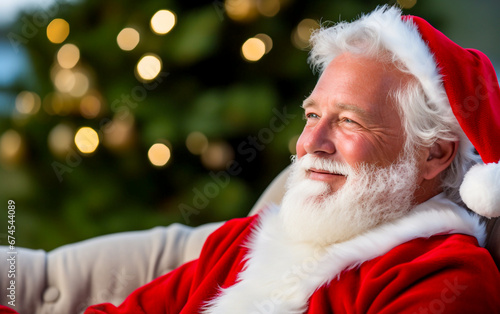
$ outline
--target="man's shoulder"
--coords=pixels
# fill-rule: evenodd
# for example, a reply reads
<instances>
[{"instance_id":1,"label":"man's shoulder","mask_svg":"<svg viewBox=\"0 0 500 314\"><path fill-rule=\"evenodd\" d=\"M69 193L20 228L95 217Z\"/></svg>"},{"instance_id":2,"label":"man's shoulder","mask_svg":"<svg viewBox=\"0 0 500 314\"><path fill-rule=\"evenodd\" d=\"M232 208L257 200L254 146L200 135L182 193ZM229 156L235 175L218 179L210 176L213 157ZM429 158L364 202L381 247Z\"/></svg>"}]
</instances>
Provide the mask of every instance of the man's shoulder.
<instances>
[{"instance_id":1,"label":"man's shoulder","mask_svg":"<svg viewBox=\"0 0 500 314\"><path fill-rule=\"evenodd\" d=\"M472 236L461 234L440 234L425 238L418 238L404 243L394 248L385 254L367 263L367 267L379 273L389 273L414 277L419 277L424 278L440 272L453 272L462 273L461 277L479 278L479 276L487 276L492 279L495 278L500 284L500 274L490 254L486 249L479 246L476 238Z\"/></svg>"}]
</instances>

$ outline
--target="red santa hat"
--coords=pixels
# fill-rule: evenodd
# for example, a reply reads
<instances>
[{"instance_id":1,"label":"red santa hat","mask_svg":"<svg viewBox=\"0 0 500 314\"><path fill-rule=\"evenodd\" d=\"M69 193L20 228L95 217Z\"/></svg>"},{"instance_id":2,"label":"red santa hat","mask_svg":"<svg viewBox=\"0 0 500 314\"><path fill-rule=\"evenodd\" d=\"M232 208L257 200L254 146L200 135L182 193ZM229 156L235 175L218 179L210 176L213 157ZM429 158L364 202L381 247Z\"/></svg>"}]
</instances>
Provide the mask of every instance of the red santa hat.
<instances>
[{"instance_id":1,"label":"red santa hat","mask_svg":"<svg viewBox=\"0 0 500 314\"><path fill-rule=\"evenodd\" d=\"M500 217L500 88L494 68L486 55L476 49L465 49L455 43L423 19L415 16L403 16L402 20L406 22L412 22L416 27L422 39L429 49L435 61L435 66L442 80L444 89L454 114L464 132L476 149L484 163L473 166L467 173L460 188L460 195L468 207L480 215L487 217Z\"/></svg>"}]
</instances>

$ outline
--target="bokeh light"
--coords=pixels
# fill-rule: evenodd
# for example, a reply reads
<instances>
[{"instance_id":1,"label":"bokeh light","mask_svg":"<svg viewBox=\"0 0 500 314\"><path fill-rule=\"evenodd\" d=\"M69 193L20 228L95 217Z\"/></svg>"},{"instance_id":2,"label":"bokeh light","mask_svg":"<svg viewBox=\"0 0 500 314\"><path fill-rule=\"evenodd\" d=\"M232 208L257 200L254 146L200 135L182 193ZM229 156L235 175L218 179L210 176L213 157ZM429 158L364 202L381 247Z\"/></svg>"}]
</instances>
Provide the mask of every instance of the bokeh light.
<instances>
[{"instance_id":1,"label":"bokeh light","mask_svg":"<svg viewBox=\"0 0 500 314\"><path fill-rule=\"evenodd\" d=\"M89 79L84 73L80 72L75 72L74 75L74 83L72 87L69 91L69 94L74 97L82 97L88 91L89 87L90 84Z\"/></svg>"},{"instance_id":2,"label":"bokeh light","mask_svg":"<svg viewBox=\"0 0 500 314\"><path fill-rule=\"evenodd\" d=\"M100 113L102 109L102 103L100 99L100 98L95 95L91 94L87 94L89 95L86 95L81 99L79 109L80 113L84 118L88 119L92 119L97 117Z\"/></svg>"},{"instance_id":3,"label":"bokeh light","mask_svg":"<svg viewBox=\"0 0 500 314\"><path fill-rule=\"evenodd\" d=\"M260 39L255 37L248 39L242 46L241 51L244 58L249 61L257 61L261 59L264 55L266 52L266 46L264 42Z\"/></svg>"},{"instance_id":4,"label":"bokeh light","mask_svg":"<svg viewBox=\"0 0 500 314\"><path fill-rule=\"evenodd\" d=\"M162 64L161 60L158 56L151 54L146 54L141 58L137 64L136 69L137 74L140 79L148 81L149 80L153 80L160 72L162 68Z\"/></svg>"},{"instance_id":5,"label":"bokeh light","mask_svg":"<svg viewBox=\"0 0 500 314\"><path fill-rule=\"evenodd\" d=\"M210 143L206 150L202 153L201 158L202 163L206 168L214 170L218 170L225 169L229 162L234 159L234 151L232 147L228 143L224 141L219 141Z\"/></svg>"},{"instance_id":6,"label":"bokeh light","mask_svg":"<svg viewBox=\"0 0 500 314\"><path fill-rule=\"evenodd\" d=\"M272 39L269 35L262 33L258 34L253 37L259 39L265 44L265 54L267 54L273 47L273 43Z\"/></svg>"},{"instance_id":7,"label":"bokeh light","mask_svg":"<svg viewBox=\"0 0 500 314\"><path fill-rule=\"evenodd\" d=\"M72 128L66 124L60 123L53 128L50 132L48 136L48 146L53 155L63 158L70 152L72 146L73 140L74 132Z\"/></svg>"},{"instance_id":8,"label":"bokeh light","mask_svg":"<svg viewBox=\"0 0 500 314\"><path fill-rule=\"evenodd\" d=\"M313 31L319 28L319 23L312 19L303 19L297 26L292 33L292 42L294 46L300 49L306 49L309 45L309 40L311 35Z\"/></svg>"},{"instance_id":9,"label":"bokeh light","mask_svg":"<svg viewBox=\"0 0 500 314\"><path fill-rule=\"evenodd\" d=\"M131 51L137 46L140 41L140 35L139 33L136 29L129 27L122 29L118 35L117 36L117 43L120 49L124 50L125 51Z\"/></svg>"},{"instance_id":10,"label":"bokeh light","mask_svg":"<svg viewBox=\"0 0 500 314\"><path fill-rule=\"evenodd\" d=\"M205 152L208 147L208 140L206 136L202 133L197 131L194 131L189 134L186 139L186 146L191 153L195 155L199 155Z\"/></svg>"},{"instance_id":11,"label":"bokeh light","mask_svg":"<svg viewBox=\"0 0 500 314\"><path fill-rule=\"evenodd\" d=\"M3 134L0 138L0 156L3 162L10 165L18 163L22 158L23 152L23 143L21 135L17 131L10 129L3 133Z\"/></svg>"},{"instance_id":12,"label":"bokeh light","mask_svg":"<svg viewBox=\"0 0 500 314\"><path fill-rule=\"evenodd\" d=\"M171 156L171 152L168 146L162 143L154 143L150 148L148 152L148 157L150 161L154 166L161 167L167 164L170 159Z\"/></svg>"},{"instance_id":13,"label":"bokeh light","mask_svg":"<svg viewBox=\"0 0 500 314\"><path fill-rule=\"evenodd\" d=\"M54 78L54 85L59 92L65 93L69 93L74 87L76 82L76 78L73 72L73 71L66 69L60 69L56 74Z\"/></svg>"},{"instance_id":14,"label":"bokeh light","mask_svg":"<svg viewBox=\"0 0 500 314\"><path fill-rule=\"evenodd\" d=\"M47 37L49 41L55 44L58 44L64 42L64 40L68 37L70 30L69 24L64 19L56 18L49 23L46 30Z\"/></svg>"},{"instance_id":15,"label":"bokeh light","mask_svg":"<svg viewBox=\"0 0 500 314\"><path fill-rule=\"evenodd\" d=\"M129 114L124 118L119 118L115 115L112 121L109 122L104 128L104 136L103 143L106 147L118 152L127 150L132 147L133 141L133 128L135 120L133 114Z\"/></svg>"},{"instance_id":16,"label":"bokeh light","mask_svg":"<svg viewBox=\"0 0 500 314\"><path fill-rule=\"evenodd\" d=\"M175 26L176 22L176 15L172 12L168 10L159 10L159 11L155 13L151 19L150 26L154 33L161 35L167 34Z\"/></svg>"},{"instance_id":17,"label":"bokeh light","mask_svg":"<svg viewBox=\"0 0 500 314\"><path fill-rule=\"evenodd\" d=\"M225 11L230 18L237 21L247 21L251 20L257 16L257 10L253 1L251 0L225 0L224 7Z\"/></svg>"},{"instance_id":18,"label":"bokeh light","mask_svg":"<svg viewBox=\"0 0 500 314\"><path fill-rule=\"evenodd\" d=\"M36 114L39 110L41 106L41 100L38 94L28 91L21 91L17 96L15 102L15 107L17 112L21 114L27 115L31 115Z\"/></svg>"},{"instance_id":19,"label":"bokeh light","mask_svg":"<svg viewBox=\"0 0 500 314\"><path fill-rule=\"evenodd\" d=\"M276 15L279 12L280 8L280 0L264 0L262 1L258 1L257 4L257 8L260 14L267 17L272 17Z\"/></svg>"},{"instance_id":20,"label":"bokeh light","mask_svg":"<svg viewBox=\"0 0 500 314\"><path fill-rule=\"evenodd\" d=\"M418 0L397 0L397 2L401 8L405 9L409 9L416 5L417 1Z\"/></svg>"},{"instance_id":21,"label":"bokeh light","mask_svg":"<svg viewBox=\"0 0 500 314\"><path fill-rule=\"evenodd\" d=\"M70 69L74 67L78 62L80 58L80 52L78 47L73 44L64 44L59 50L57 54L57 60L60 66L65 69Z\"/></svg>"},{"instance_id":22,"label":"bokeh light","mask_svg":"<svg viewBox=\"0 0 500 314\"><path fill-rule=\"evenodd\" d=\"M89 154L94 152L97 148L99 144L99 137L96 131L89 127L81 127L76 133L74 139L75 144L79 151L85 154Z\"/></svg>"}]
</instances>

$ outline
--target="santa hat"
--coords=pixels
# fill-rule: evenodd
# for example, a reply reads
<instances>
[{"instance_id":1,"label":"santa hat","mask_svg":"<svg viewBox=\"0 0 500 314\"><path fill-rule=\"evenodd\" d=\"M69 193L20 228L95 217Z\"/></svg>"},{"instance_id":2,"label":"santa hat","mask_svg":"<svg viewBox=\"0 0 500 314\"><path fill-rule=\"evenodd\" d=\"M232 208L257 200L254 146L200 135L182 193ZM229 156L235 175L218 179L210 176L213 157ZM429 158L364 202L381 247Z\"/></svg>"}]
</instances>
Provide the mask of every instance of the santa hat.
<instances>
[{"instance_id":1,"label":"santa hat","mask_svg":"<svg viewBox=\"0 0 500 314\"><path fill-rule=\"evenodd\" d=\"M488 57L478 50L462 48L421 18L414 16L401 16L401 11L393 7L384 6L361 18L363 24L384 30L380 32L384 46L398 57L421 84L429 102L442 105L450 106L462 129L479 154L484 163L475 165L468 171L460 188L460 194L465 204L472 210L485 217L500 217L500 89L495 71ZM443 97L449 100L443 102Z\"/></svg>"},{"instance_id":2,"label":"santa hat","mask_svg":"<svg viewBox=\"0 0 500 314\"><path fill-rule=\"evenodd\" d=\"M468 207L480 215L487 217L496 217L500 215L500 89L495 71L488 57L478 50L462 48L421 18L413 16L402 16L403 21L411 21L416 27L422 39L428 47L435 60L445 91L454 114L464 132L476 149L484 163L473 166L467 173L460 188L460 195Z\"/></svg>"}]
</instances>

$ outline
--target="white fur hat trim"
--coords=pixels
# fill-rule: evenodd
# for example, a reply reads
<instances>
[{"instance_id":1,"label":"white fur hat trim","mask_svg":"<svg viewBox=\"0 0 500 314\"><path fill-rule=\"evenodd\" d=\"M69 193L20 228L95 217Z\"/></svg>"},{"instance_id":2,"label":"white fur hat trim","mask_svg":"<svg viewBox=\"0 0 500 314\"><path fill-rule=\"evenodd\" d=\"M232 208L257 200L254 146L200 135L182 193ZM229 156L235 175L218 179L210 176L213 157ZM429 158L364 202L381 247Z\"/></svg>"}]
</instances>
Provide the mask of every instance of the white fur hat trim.
<instances>
[{"instance_id":1,"label":"white fur hat trim","mask_svg":"<svg viewBox=\"0 0 500 314\"><path fill-rule=\"evenodd\" d=\"M475 212L482 216L490 218L500 216L500 162L497 163L481 164L474 165L466 174L460 189L460 194L465 204Z\"/></svg>"}]
</instances>

